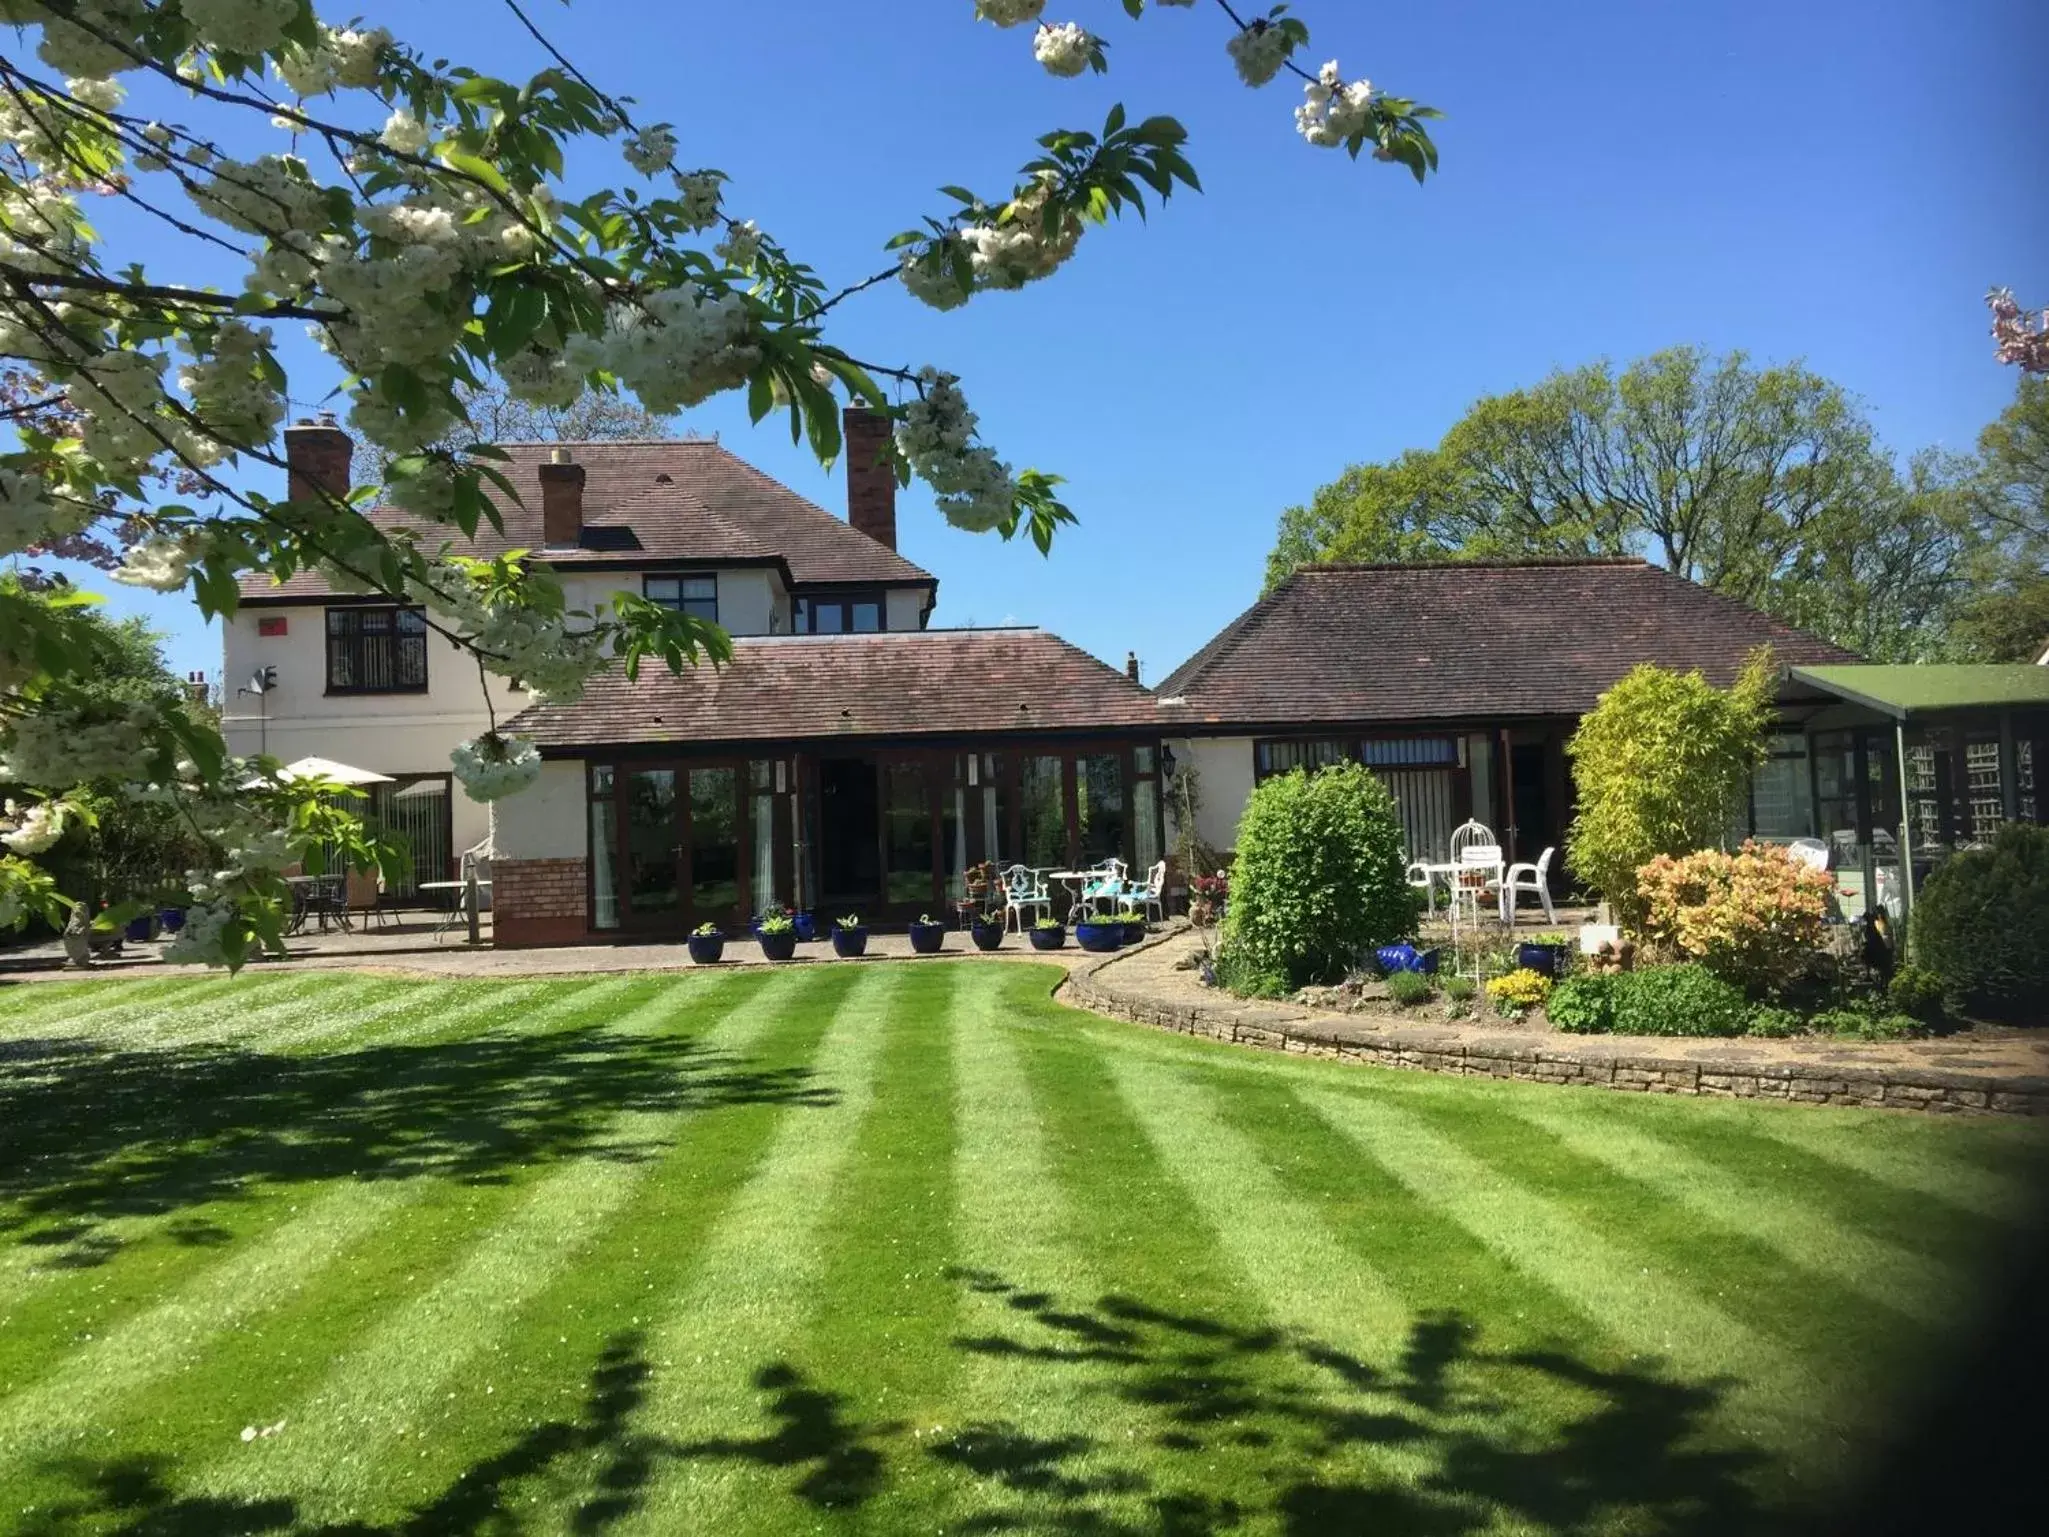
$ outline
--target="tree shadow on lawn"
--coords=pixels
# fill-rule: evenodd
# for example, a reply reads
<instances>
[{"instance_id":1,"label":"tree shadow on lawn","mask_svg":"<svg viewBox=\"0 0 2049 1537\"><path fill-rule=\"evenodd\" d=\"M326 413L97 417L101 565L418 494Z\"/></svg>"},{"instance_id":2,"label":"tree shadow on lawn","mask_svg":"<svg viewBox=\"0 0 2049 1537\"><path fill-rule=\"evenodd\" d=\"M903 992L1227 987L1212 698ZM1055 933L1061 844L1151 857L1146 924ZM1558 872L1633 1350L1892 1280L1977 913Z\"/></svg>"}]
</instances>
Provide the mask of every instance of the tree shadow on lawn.
<instances>
[{"instance_id":1,"label":"tree shadow on lawn","mask_svg":"<svg viewBox=\"0 0 2049 1537\"><path fill-rule=\"evenodd\" d=\"M804 1068L762 1068L680 1036L623 1035L594 1024L539 1034L489 1034L446 1043L381 1046L315 1056L284 1056L215 1045L132 1051L72 1040L27 1042L0 1086L0 1236L57 1249L44 1264L75 1268L102 1263L120 1247L94 1225L111 1218L160 1215L253 1192L268 1184L440 1176L480 1182L500 1182L522 1167L593 1153L624 1160L653 1156L658 1146L620 1142L605 1129L623 1111L676 1113L752 1104L830 1106L838 1095ZM165 1227L164 1235L180 1243L221 1243L229 1237L218 1225L188 1217Z\"/></svg>"},{"instance_id":2,"label":"tree shadow on lawn","mask_svg":"<svg viewBox=\"0 0 2049 1537\"><path fill-rule=\"evenodd\" d=\"M1618 1528L1673 1537L1766 1531L1779 1523L1750 1486L1770 1462L1759 1450L1721 1448L1703 1430L1728 1387L1591 1364L1563 1350L1487 1352L1469 1322L1450 1314L1416 1319L1400 1359L1383 1369L1310 1337L1112 1296L1079 1306L981 1272L956 1278L1014 1309L1016 1327L955 1342L960 1351L1072 1377L1063 1424L1026 1429L998 1418L964 1426L936 1441L915 1438L902 1423L860 1420L846 1400L780 1360L755 1372L765 1427L689 1441L668 1437L641 1412L653 1371L637 1334L615 1336L590 1374L579 1414L533 1426L391 1524L311 1525L289 1496L237 1503L177 1493L167 1467L141 1459L51 1468L75 1494L42 1507L23 1537L89 1530L139 1537L295 1532L327 1537L419 1537L542 1530L522 1522L536 1493L549 1530L602 1533L642 1511L655 1481L703 1464L744 1463L774 1474L793 1502L783 1511L754 1509L757 1528L814 1526L825 1511L861 1511L889 1530L894 1479L935 1461L965 1476L967 1508L940 1522L948 1531L1072 1533L1072 1537L1209 1537L1250 1527L1300 1534L1372 1532L1390 1537L1463 1537L1499 1524L1563 1532ZM1349 1464L1377 1448L1410 1455L1429 1471L1412 1483L1357 1480ZM1101 1434L1105 1395L1144 1427L1137 1440Z\"/></svg>"}]
</instances>

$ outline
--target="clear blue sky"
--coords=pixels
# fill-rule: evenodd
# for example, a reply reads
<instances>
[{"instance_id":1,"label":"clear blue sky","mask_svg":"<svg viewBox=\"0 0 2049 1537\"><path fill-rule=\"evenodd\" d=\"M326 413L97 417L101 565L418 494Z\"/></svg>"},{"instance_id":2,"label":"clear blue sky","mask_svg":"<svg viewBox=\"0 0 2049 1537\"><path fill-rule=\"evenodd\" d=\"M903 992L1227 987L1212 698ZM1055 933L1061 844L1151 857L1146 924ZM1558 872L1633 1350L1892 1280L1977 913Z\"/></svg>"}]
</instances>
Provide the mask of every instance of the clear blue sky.
<instances>
[{"instance_id":1,"label":"clear blue sky","mask_svg":"<svg viewBox=\"0 0 2049 1537\"><path fill-rule=\"evenodd\" d=\"M2041 0L1573 0L1447 0L1412 6L1299 0L1313 55L1443 108L1441 176L1419 189L1403 171L1308 148L1292 131L1293 85L1246 90L1229 69L1222 16L1210 5L1127 20L1116 0L1055 0L1048 16L1088 24L1112 42L1110 74L1056 81L1032 62L1028 34L975 23L970 0L755 0L744 6L621 0L539 1L532 11L591 75L678 129L681 160L731 172L730 204L836 280L874 270L883 240L941 205L938 184L1001 190L1046 127L1097 125L1112 102L1182 117L1207 194L1087 236L1078 259L1051 281L938 316L889 286L847 306L839 339L862 356L954 369L1005 457L1065 474L1081 523L1051 555L948 531L914 489L900 511L903 550L942 579L938 624L1037 622L1114 661L1135 647L1154 681L1255 596L1277 514L1352 463L1434 441L1476 395L1532 382L1554 367L1687 342L1807 363L1856 392L1891 447L1965 446L2011 396L2015 376L1992 361L1981 294L1996 281L2049 305L2049 213L2039 198L2049 113L2038 79L2049 26ZM538 57L495 0L350 0L328 16L359 9L431 50L500 73L531 73ZM732 402L684 418L831 509L844 508L839 483ZM193 614L123 593L172 631L178 666L218 668L218 646Z\"/></svg>"}]
</instances>

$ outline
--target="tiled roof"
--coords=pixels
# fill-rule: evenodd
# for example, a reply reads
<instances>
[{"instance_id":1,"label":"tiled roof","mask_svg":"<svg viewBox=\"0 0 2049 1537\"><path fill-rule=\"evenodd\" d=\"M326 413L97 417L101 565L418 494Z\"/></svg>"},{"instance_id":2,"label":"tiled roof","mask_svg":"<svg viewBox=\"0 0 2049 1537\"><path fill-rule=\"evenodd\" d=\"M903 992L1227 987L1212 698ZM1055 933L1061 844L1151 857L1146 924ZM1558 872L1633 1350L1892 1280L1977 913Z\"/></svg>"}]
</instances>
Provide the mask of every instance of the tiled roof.
<instances>
[{"instance_id":1,"label":"tiled roof","mask_svg":"<svg viewBox=\"0 0 2049 1537\"><path fill-rule=\"evenodd\" d=\"M736 637L732 662L716 670L707 665L679 675L646 663L636 683L616 671L594 679L581 702L530 707L508 727L550 749L672 742L689 743L1059 732L1156 726L1161 715L1153 695L1119 671L1047 631L1023 628L887 632L860 636Z\"/></svg>"},{"instance_id":2,"label":"tiled roof","mask_svg":"<svg viewBox=\"0 0 2049 1537\"><path fill-rule=\"evenodd\" d=\"M1582 713L1639 661L1699 671L1726 686L1753 648L1769 642L1782 664L1854 661L1854 655L1639 559L1303 566L1239 617L1156 687L1169 713L1188 723L1276 725L1373 720L1481 719Z\"/></svg>"},{"instance_id":3,"label":"tiled roof","mask_svg":"<svg viewBox=\"0 0 2049 1537\"><path fill-rule=\"evenodd\" d=\"M619 440L577 443L518 443L498 445L509 457L492 465L520 490L524 505L508 505L496 496L506 529L502 535L484 523L466 553L486 556L517 548L539 551L542 545L539 469L554 448L567 446L586 473L584 496L585 547L551 556L556 563L642 565L655 561L754 561L785 564L792 583L930 583L932 575L709 440L647 441ZM245 599L317 598L331 591L320 575L302 573L279 585L257 574L241 583ZM387 528L405 525L405 515L382 507L370 515ZM592 535L590 530L630 530L632 537Z\"/></svg>"}]
</instances>

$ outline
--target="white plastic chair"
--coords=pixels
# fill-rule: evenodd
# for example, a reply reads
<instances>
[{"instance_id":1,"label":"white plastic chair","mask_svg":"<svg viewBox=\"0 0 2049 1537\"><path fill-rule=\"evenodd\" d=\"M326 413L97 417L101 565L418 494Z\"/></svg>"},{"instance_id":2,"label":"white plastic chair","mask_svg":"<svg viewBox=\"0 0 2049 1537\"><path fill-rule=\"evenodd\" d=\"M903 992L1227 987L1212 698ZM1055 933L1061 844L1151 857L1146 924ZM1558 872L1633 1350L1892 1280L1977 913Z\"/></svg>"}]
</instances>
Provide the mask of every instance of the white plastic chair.
<instances>
[{"instance_id":1,"label":"white plastic chair","mask_svg":"<svg viewBox=\"0 0 2049 1537\"><path fill-rule=\"evenodd\" d=\"M1555 847L1546 847L1535 863L1521 862L1509 866L1500 891L1504 923L1511 927L1515 924L1519 897L1526 893L1536 896L1540 901L1547 923L1555 924L1557 920L1552 899L1548 889L1548 870L1556 851Z\"/></svg>"},{"instance_id":2,"label":"white plastic chair","mask_svg":"<svg viewBox=\"0 0 2049 1537\"><path fill-rule=\"evenodd\" d=\"M1410 863L1404 873L1408 886L1425 890L1426 895L1426 917L1435 918L1434 894L1437 878L1425 861L1418 860Z\"/></svg>"},{"instance_id":3,"label":"white plastic chair","mask_svg":"<svg viewBox=\"0 0 2049 1537\"><path fill-rule=\"evenodd\" d=\"M1088 879L1083 883L1076 905L1085 915L1092 918L1097 916L1100 904L1122 900L1125 893L1127 868L1121 860L1109 858L1090 868Z\"/></svg>"},{"instance_id":4,"label":"white plastic chair","mask_svg":"<svg viewBox=\"0 0 2049 1537\"><path fill-rule=\"evenodd\" d=\"M1051 917L1051 899L1038 872L1020 864L1007 867L999 876L1004 891L1004 927L1011 928L1014 922L1017 932L1023 934L1025 917L1029 914L1036 917Z\"/></svg>"}]
</instances>

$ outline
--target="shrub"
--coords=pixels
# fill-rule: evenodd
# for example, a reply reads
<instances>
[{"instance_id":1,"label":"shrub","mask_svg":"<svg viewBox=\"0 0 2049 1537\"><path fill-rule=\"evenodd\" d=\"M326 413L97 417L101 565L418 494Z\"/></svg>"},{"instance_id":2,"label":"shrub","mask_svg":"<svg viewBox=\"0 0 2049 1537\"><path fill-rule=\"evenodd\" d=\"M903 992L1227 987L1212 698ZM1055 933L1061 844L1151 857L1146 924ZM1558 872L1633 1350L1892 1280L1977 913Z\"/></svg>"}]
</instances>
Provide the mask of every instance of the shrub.
<instances>
[{"instance_id":1,"label":"shrub","mask_svg":"<svg viewBox=\"0 0 2049 1537\"><path fill-rule=\"evenodd\" d=\"M1551 988L1550 980L1532 969L1523 968L1511 971L1487 982L1486 990L1498 1014L1507 1017L1520 1017L1530 1009L1543 1003Z\"/></svg>"},{"instance_id":2,"label":"shrub","mask_svg":"<svg viewBox=\"0 0 2049 1537\"><path fill-rule=\"evenodd\" d=\"M1398 1005L1407 1008L1422 1004L1431 997L1433 990L1430 980L1423 973L1411 971L1399 971L1389 975L1385 981L1390 999Z\"/></svg>"},{"instance_id":3,"label":"shrub","mask_svg":"<svg viewBox=\"0 0 2049 1537\"><path fill-rule=\"evenodd\" d=\"M1796 860L1784 849L1747 842L1735 855L1708 848L1679 857L1659 855L1639 871L1638 884L1646 934L1697 960L1720 977L1755 994L1777 994L1799 981L1822 941L1833 882L1828 874Z\"/></svg>"},{"instance_id":4,"label":"shrub","mask_svg":"<svg viewBox=\"0 0 2049 1537\"><path fill-rule=\"evenodd\" d=\"M1643 915L1636 874L1660 854L1676 856L1721 842L1731 808L1763 756L1776 676L1768 649L1751 656L1730 690L1715 689L1698 672L1681 674L1646 664L1638 666L1604 694L1567 743L1577 789L1578 812L1566 838L1574 877L1599 889L1625 927L1640 927Z\"/></svg>"},{"instance_id":5,"label":"shrub","mask_svg":"<svg viewBox=\"0 0 2049 1537\"><path fill-rule=\"evenodd\" d=\"M1546 1013L1553 1027L1569 1033L1604 1034L1613 1030L1615 987L1623 973L1583 973L1568 977L1553 987L1546 1002Z\"/></svg>"},{"instance_id":6,"label":"shrub","mask_svg":"<svg viewBox=\"0 0 2049 1537\"><path fill-rule=\"evenodd\" d=\"M1914 1038L1926 1033L1926 1028L1914 1019L1904 1014L1852 1008L1841 1008L1817 1014L1809 1024L1817 1032L1842 1038L1870 1041L1888 1041Z\"/></svg>"},{"instance_id":7,"label":"shrub","mask_svg":"<svg viewBox=\"0 0 2049 1537\"><path fill-rule=\"evenodd\" d=\"M1953 1012L2018 1022L2038 1021L2049 1008L2049 827L2013 822L2003 826L1989 849L1961 851L1950 858L1917 896L1910 936L1915 963L1935 974L1945 1005Z\"/></svg>"},{"instance_id":8,"label":"shrub","mask_svg":"<svg viewBox=\"0 0 2049 1537\"><path fill-rule=\"evenodd\" d=\"M1220 947L1215 964L1215 974L1218 985L1227 991L1247 998L1283 998L1291 991L1286 973L1261 966L1250 958L1242 947Z\"/></svg>"},{"instance_id":9,"label":"shrub","mask_svg":"<svg viewBox=\"0 0 2049 1537\"><path fill-rule=\"evenodd\" d=\"M1475 997L1478 990L1477 985L1471 977L1455 974L1443 980L1442 990L1446 998L1455 1003L1469 1002Z\"/></svg>"},{"instance_id":10,"label":"shrub","mask_svg":"<svg viewBox=\"0 0 2049 1537\"><path fill-rule=\"evenodd\" d=\"M1938 1027L1944 1023L1946 1016L1942 995L1943 987L1941 979L1928 969L1911 965L1900 968L1892 978L1888 993L1890 1003L1895 1010L1932 1027Z\"/></svg>"},{"instance_id":11,"label":"shrub","mask_svg":"<svg viewBox=\"0 0 2049 1537\"><path fill-rule=\"evenodd\" d=\"M1742 991L1695 963L1653 967L1620 974L1615 978L1613 1028L1616 1034L1674 1036L1731 1036L1743 1034L1750 1009Z\"/></svg>"},{"instance_id":12,"label":"shrub","mask_svg":"<svg viewBox=\"0 0 2049 1537\"><path fill-rule=\"evenodd\" d=\"M1222 946L1250 976L1282 978L1285 990L1342 976L1361 954L1415 933L1415 911L1405 879L1405 839L1395 804L1388 789L1362 764L1343 764L1309 774L1299 770L1267 780L1254 790L1239 826Z\"/></svg>"},{"instance_id":13,"label":"shrub","mask_svg":"<svg viewBox=\"0 0 2049 1537\"><path fill-rule=\"evenodd\" d=\"M1784 1038L1804 1033L1808 1026L1800 1015L1789 1009L1772 1006L1761 1006L1751 1009L1746 1021L1745 1033L1753 1037Z\"/></svg>"}]
</instances>

